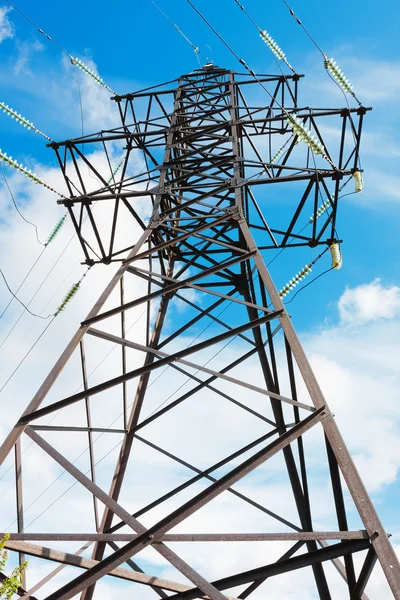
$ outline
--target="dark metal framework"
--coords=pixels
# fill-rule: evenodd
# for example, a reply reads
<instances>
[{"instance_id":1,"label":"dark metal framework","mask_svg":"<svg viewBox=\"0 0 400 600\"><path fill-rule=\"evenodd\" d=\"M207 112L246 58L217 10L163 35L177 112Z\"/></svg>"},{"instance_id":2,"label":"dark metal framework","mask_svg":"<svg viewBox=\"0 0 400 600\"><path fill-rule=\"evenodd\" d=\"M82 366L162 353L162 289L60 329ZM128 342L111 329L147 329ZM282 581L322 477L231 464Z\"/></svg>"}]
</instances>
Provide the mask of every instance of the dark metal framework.
<instances>
[{"instance_id":1,"label":"dark metal framework","mask_svg":"<svg viewBox=\"0 0 400 600\"><path fill-rule=\"evenodd\" d=\"M297 106L298 76L258 76L271 93L265 105L265 93L252 78L209 65L166 85L116 98L123 126L73 141L53 144L71 196L59 201L67 207L77 231L87 263L121 261L118 270L0 449L1 462L15 448L17 530L6 545L22 557L26 555L82 569L66 583L57 584L58 568L33 586L30 598L46 583L52 587L45 600L96 597L99 579L108 576L153 589L155 596L180 599L246 597L267 592L276 578L290 576L296 586L296 571L306 572L316 597L326 600L336 597L367 600L365 591L376 560L380 562L394 598L400 598L400 564L355 467L264 262L262 252L295 247L315 248L336 242L337 210L341 191L357 167L362 122L366 109L313 109ZM20 438L26 436L90 494L94 508L83 532L25 532ZM211 577L207 568L194 567L190 545L206 545L256 543L268 548L269 561L257 555L254 566ZM167 461L172 474L184 468L184 480L159 492L154 478L154 498L139 505L125 489L135 481L132 470L142 445ZM190 531L191 515L214 506L217 496L238 503L241 524L255 512L260 520L260 531ZM292 515L269 507L268 485L251 487L252 474L265 479L274 460L278 460L293 507ZM119 452L108 490L95 457L95 433L120 436ZM316 451L320 457L319 476L325 478L332 525L330 531L315 531L313 472ZM100 342L107 351L117 347L121 357L118 369L97 379L88 374L87 363ZM90 470L85 474L58 445L57 436L86 436ZM287 126L287 113L296 113L323 144L326 156L315 157ZM186 576L186 584L144 572L138 565L149 546L163 558L170 570ZM56 391L58 376L75 356L80 360L79 392ZM92 558L30 542L94 542ZM101 151L110 168L110 181L81 148ZM94 211L94 204L112 206L111 226L104 232ZM215 458L211 464L196 465L192 457L201 444L213 448ZM141 336L126 325L130 313L142 309L146 323ZM243 419L243 444L232 440L229 412ZM328 144L324 138L324 122L340 122L339 138ZM96 410L101 405L120 420L113 426L106 426ZM198 434L198 408L211 411L204 431ZM172 401L163 391L173 378L182 383ZM191 433L178 452L171 449L171 437L179 439L187 428ZM143 155L144 171L138 175L131 167L139 152ZM87 186L87 169L101 183L93 192ZM286 183L284 197L276 197L277 183ZM329 208L317 219L320 203L329 200ZM114 173L116 156L122 158L118 176ZM58 420L50 425L45 417L58 413ZM155 383L157 392L155 406L150 387ZM362 556L361 564L352 560L357 552ZM351 527L352 522L362 523L362 529ZM187 307L180 317L177 305Z\"/></svg>"}]
</instances>

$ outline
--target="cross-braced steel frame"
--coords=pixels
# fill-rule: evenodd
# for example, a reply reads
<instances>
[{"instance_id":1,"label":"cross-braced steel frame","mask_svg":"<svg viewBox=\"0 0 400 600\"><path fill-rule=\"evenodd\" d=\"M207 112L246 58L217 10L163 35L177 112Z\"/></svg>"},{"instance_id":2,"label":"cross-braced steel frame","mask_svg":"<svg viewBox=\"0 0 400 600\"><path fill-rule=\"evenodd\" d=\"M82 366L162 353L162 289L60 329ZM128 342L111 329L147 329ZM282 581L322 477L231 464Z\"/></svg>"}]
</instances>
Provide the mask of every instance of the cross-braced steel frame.
<instances>
[{"instance_id":1,"label":"cross-braced steel frame","mask_svg":"<svg viewBox=\"0 0 400 600\"><path fill-rule=\"evenodd\" d=\"M11 451L15 451L17 531L12 534L7 548L19 553L81 569L59 584L60 566L34 584L29 597L63 600L80 594L86 600L97 597L99 579L108 576L151 589L157 597L182 599L266 596L271 585L283 578L305 572L316 597L326 600L336 598L367 599L366 588L375 564L379 560L394 598L400 598L400 565L324 397L264 261L264 255L290 247L314 249L337 241L337 212L341 191L358 167L358 156L364 109L313 109L297 105L298 76L257 76L270 91L270 97L250 77L209 65L171 83L115 98L122 121L122 127L53 145L71 197L60 200L69 210L87 263L121 261L118 270L82 324L0 449L1 462ZM80 532L24 532L23 463L20 440L26 437L65 470L92 497L92 514ZM218 497L237 504L240 525L256 513L260 529L191 532L192 515L215 507ZM159 471L155 470L154 497L143 501L132 469L143 445L168 462L171 484L157 494ZM219 547L237 547L238 564L247 565L246 543L263 547L251 567L215 573L209 564L198 565L189 547L194 544L212 562ZM94 435L99 432L120 437L119 451L108 487L103 484L102 467L96 466ZM99 343L107 350L117 348L121 358L117 371L92 379L86 364ZM269 508L268 475L278 459L292 511ZM86 474L57 444L57 435L73 440L75 435L86 436L90 469ZM324 146L325 155L317 158L292 132L286 119L291 112L298 115ZM80 362L80 390L71 393L52 391L60 374L75 356ZM314 496L316 461L319 478L325 479L327 512L334 526L328 531L314 530L320 519ZM178 577L167 579L139 568L148 547L158 554ZM94 544L91 558L40 544L50 541ZM142 310L146 321L142 336L127 327L127 319L134 310ZM94 205L111 206L111 224L106 232L99 224ZM115 418L122 411L118 426L105 427L95 410L103 404ZM210 464L195 464L194 458L204 445L215 457ZM100 150L111 175L106 177L88 150ZM324 122L335 121L335 140L328 144L324 136ZM240 442L232 438L231 427L238 414L243 423ZM183 383L170 401L163 389L175 379ZM207 424L199 437L199 416L207 410ZM88 187L87 170L99 181L95 191ZM131 164L141 154L143 171L138 174ZM319 203L329 201L329 207L319 216ZM184 480L177 484L175 474L184 469ZM50 593L39 595L44 584L52 585ZM363 529L349 527L358 518ZM288 189L277 200L276 189ZM121 160L117 176L113 160ZM171 436L179 442L171 450ZM75 412L84 420L76 425ZM47 422L57 414L57 424Z\"/></svg>"}]
</instances>

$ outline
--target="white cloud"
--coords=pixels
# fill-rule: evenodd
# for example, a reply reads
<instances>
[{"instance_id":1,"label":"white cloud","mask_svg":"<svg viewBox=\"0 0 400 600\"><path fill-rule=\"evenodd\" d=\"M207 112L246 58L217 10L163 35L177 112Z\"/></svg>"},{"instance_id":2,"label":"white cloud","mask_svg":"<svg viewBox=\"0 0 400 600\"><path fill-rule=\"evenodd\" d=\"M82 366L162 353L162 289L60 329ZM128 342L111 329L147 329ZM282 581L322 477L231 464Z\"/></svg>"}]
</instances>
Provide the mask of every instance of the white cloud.
<instances>
[{"instance_id":1,"label":"white cloud","mask_svg":"<svg viewBox=\"0 0 400 600\"><path fill-rule=\"evenodd\" d=\"M339 325L324 328L308 336L306 345L318 378L365 483L370 492L383 492L386 486L396 481L400 467L400 425L398 355L398 343L400 331L400 288L396 286L385 286L377 279L370 283L347 289L340 298L337 306L340 318Z\"/></svg>"},{"instance_id":2,"label":"white cloud","mask_svg":"<svg viewBox=\"0 0 400 600\"><path fill-rule=\"evenodd\" d=\"M18 52L16 61L13 68L15 75L23 74L32 77L33 74L29 65L29 62L32 56L36 52L42 52L44 48L43 44L37 40L32 42L28 41L17 41L17 48Z\"/></svg>"},{"instance_id":3,"label":"white cloud","mask_svg":"<svg viewBox=\"0 0 400 600\"><path fill-rule=\"evenodd\" d=\"M339 300L338 305L341 322L344 324L356 325L360 325L380 319L392 319L400 313L400 287L394 285L390 287L385 287L381 284L379 278L370 283L358 286L355 288L347 288Z\"/></svg>"},{"instance_id":4,"label":"white cloud","mask_svg":"<svg viewBox=\"0 0 400 600\"><path fill-rule=\"evenodd\" d=\"M0 7L0 43L6 40L14 37L14 27L7 15L12 9L9 7Z\"/></svg>"}]
</instances>

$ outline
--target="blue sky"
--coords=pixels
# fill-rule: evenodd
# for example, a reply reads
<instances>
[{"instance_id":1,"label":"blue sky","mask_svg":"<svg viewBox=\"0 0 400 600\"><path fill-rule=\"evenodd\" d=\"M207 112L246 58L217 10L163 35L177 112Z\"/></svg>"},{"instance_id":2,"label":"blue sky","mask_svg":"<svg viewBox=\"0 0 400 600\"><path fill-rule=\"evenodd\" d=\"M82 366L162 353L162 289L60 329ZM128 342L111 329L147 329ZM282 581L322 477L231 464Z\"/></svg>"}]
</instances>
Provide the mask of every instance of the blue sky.
<instances>
[{"instance_id":1,"label":"blue sky","mask_svg":"<svg viewBox=\"0 0 400 600\"><path fill-rule=\"evenodd\" d=\"M400 247L398 212L400 201L400 138L399 123L400 63L397 59L399 8L392 0L379 3L341 0L323 6L318 0L291 4L327 55L335 58L351 81L363 104L374 108L366 115L361 152L365 191L342 200L337 228L344 241L342 248L344 263L342 271L334 271L300 294L289 309L333 406L337 402L338 419L363 474L372 474L368 484L396 544L400 544L400 529L397 512L400 490L396 475L400 466L398 393L397 342L400 329L400 278L397 266ZM199 66L191 48L148 0L141 2L87 3L72 0L66 4L20 0L17 6L72 55L93 66L112 89L121 94L173 79ZM81 120L76 77L64 54L14 10L5 12L8 3L0 2L0 98L55 140L80 136ZM344 98L323 70L322 57L281 2L246 1L245 6L256 22L276 39L297 71L306 75L300 86L300 105L317 107L344 106ZM274 73L276 65L257 32L232 0L213 2L197 0L196 4L241 57L257 72ZM0 265L6 272L14 289L38 251L32 230L15 215L0 176L2 255ZM43 138L30 133L0 113L0 148L52 182L56 181L55 157ZM189 39L220 66L239 70L236 60L183 0L159 0L158 4L174 20ZM63 211L54 204L55 196L48 192L39 201L36 188L6 169L20 206L39 227L43 238ZM115 124L107 91L93 84L83 91L84 130L86 134ZM81 316L93 299L92 290L83 290L80 297L81 307L70 310L50 339L55 353L66 343ZM54 271L48 281L48 288L33 307L42 310L71 266L73 278L82 275L79 248L74 248L62 264L63 275ZM279 287L305 264L306 258L294 250L286 252L272 271ZM52 358L44 346L38 345L35 359L29 359L23 372L31 378L29 392L34 392ZM12 355L3 377L9 376L23 354L12 337L2 352ZM21 323L20 337L32 326L25 343L34 340L42 325L25 316ZM53 259L72 233L68 225L46 265L50 267ZM365 425L365 436L354 432L349 421L360 418ZM5 335L18 315L15 307L5 322ZM102 282L111 276L111 271L98 266ZM32 297L34 282L23 291L24 301ZM0 310L8 301L7 291L2 287ZM327 258L319 263L315 275L330 265ZM383 410L374 432L374 411ZM334 379L347 386L345 394L335 383ZM10 424L16 416L10 406ZM81 85L85 87L84 74L80 76ZM355 397L353 410L348 405ZM18 384L11 389L18 394Z\"/></svg>"}]
</instances>

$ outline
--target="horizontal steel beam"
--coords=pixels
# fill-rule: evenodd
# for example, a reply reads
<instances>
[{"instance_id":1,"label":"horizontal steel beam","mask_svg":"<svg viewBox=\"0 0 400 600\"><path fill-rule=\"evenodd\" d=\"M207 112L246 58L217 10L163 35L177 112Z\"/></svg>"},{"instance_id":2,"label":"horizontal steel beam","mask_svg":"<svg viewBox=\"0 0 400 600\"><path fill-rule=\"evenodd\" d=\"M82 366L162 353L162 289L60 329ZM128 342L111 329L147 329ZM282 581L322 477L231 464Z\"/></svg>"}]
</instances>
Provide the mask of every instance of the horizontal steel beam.
<instances>
[{"instance_id":1,"label":"horizontal steel beam","mask_svg":"<svg viewBox=\"0 0 400 600\"><path fill-rule=\"evenodd\" d=\"M290 572L302 568L315 565L325 561L331 560L344 555L361 551L369 548L370 544L369 540L352 540L338 543L325 548L316 550L283 560L261 567L230 576L213 582L213 584L217 589L222 590L253 582L274 576ZM196 588L190 591L170 596L170 600L194 600L202 595L201 591Z\"/></svg>"},{"instance_id":2,"label":"horizontal steel beam","mask_svg":"<svg viewBox=\"0 0 400 600\"><path fill-rule=\"evenodd\" d=\"M276 541L341 540L368 539L368 533L364 530L356 531L326 531L308 532L258 533L213 533L201 534L197 533L175 534L165 534L160 540L165 542L255 542ZM116 542L123 541L128 542L136 539L138 535L133 533L129 534L83 533L10 533L10 541L92 541ZM0 533L0 537L5 534Z\"/></svg>"},{"instance_id":3,"label":"horizontal steel beam","mask_svg":"<svg viewBox=\"0 0 400 600\"><path fill-rule=\"evenodd\" d=\"M89 569L96 565L98 561L82 557L77 555L55 550L47 547L36 545L10 539L6 544L6 548L12 551L19 552L23 552L28 555L84 569ZM189 586L167 580L154 575L150 575L129 569L119 567L109 572L110 576L147 585L158 587L169 591L182 592L191 589Z\"/></svg>"}]
</instances>

